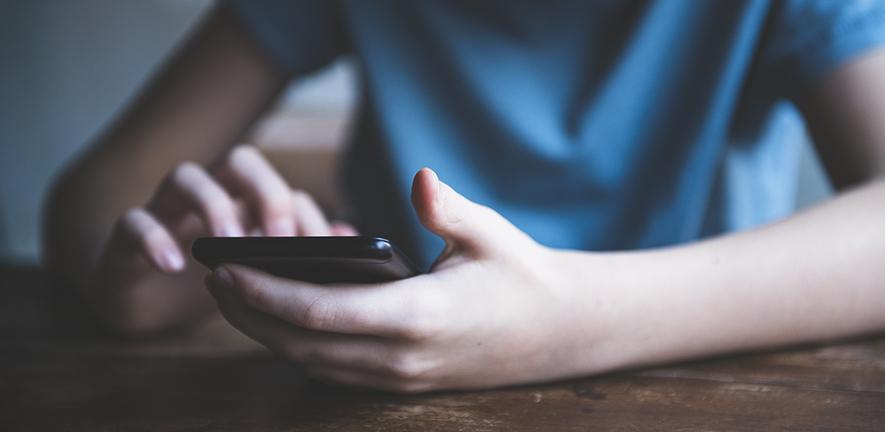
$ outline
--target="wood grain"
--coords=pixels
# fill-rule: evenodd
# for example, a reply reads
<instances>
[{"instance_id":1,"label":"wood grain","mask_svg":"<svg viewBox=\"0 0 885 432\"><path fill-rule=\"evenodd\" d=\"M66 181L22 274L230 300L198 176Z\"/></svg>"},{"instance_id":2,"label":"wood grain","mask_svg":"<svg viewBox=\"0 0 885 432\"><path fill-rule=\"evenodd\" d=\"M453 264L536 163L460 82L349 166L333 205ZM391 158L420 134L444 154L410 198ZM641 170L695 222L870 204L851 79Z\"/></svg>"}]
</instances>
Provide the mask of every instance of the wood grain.
<instances>
[{"instance_id":1,"label":"wood grain","mask_svg":"<svg viewBox=\"0 0 885 432\"><path fill-rule=\"evenodd\" d=\"M51 292L36 269L0 267L0 431L64 430L68 431L311 430L527 431L532 430L810 430L885 430L885 337L880 336L858 341L718 359L541 385L476 392L403 396L336 388L304 379L296 366L275 358L244 339L230 336L223 324L215 323L197 332L149 341L129 342L98 335L65 332L63 328L77 323L53 321L47 305Z\"/></svg>"}]
</instances>

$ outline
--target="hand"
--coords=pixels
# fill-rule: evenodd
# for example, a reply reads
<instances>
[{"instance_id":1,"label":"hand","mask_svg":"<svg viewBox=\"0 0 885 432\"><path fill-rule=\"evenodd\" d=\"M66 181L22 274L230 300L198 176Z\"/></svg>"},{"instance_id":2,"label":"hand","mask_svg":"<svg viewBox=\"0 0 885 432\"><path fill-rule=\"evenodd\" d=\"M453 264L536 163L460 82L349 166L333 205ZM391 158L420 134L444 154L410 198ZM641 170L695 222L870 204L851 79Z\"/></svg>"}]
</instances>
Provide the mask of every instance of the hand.
<instances>
[{"instance_id":1,"label":"hand","mask_svg":"<svg viewBox=\"0 0 885 432\"><path fill-rule=\"evenodd\" d=\"M212 171L190 162L182 163L171 171L145 206L130 209L119 220L96 267L93 278L92 301L98 303L99 312L110 318L111 323L133 321L132 314L143 316L135 321L164 322L158 316L177 300L160 291L161 287L171 286L168 277L148 289L137 289L146 280L164 275L180 274L189 266L186 251L191 239L200 236L243 236L247 234L262 234L272 236L293 236L355 235L355 229L345 224L328 222L315 202L307 193L291 189L259 151L252 146L240 146L233 149L223 163ZM174 297L195 296L187 287L175 286ZM188 283L199 287L200 273ZM178 309L188 309L183 302Z\"/></svg>"},{"instance_id":2,"label":"hand","mask_svg":"<svg viewBox=\"0 0 885 432\"><path fill-rule=\"evenodd\" d=\"M574 297L558 282L552 251L536 243L493 210L467 200L437 178L430 169L422 169L414 179L412 201L423 226L445 239L446 247L429 274L383 284L322 286L275 277L246 267L232 265L219 267L206 281L226 319L238 329L280 355L302 364L309 374L334 382L401 392L411 392L453 388L476 388L544 380L574 374L575 345L587 343L589 333L572 325L577 310Z\"/></svg>"}]
</instances>

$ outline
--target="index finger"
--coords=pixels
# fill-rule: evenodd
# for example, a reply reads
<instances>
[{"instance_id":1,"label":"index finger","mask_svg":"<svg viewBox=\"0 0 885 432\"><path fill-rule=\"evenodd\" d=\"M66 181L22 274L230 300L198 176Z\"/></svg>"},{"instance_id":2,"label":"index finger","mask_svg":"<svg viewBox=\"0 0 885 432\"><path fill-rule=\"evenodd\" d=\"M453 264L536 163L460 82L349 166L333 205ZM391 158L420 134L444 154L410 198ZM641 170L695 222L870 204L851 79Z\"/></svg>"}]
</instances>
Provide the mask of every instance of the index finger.
<instances>
[{"instance_id":1,"label":"index finger","mask_svg":"<svg viewBox=\"0 0 885 432\"><path fill-rule=\"evenodd\" d=\"M295 222L293 216L294 202L289 186L276 170L261 154L255 147L243 145L233 149L224 165L218 168L218 175L223 181L232 183L233 188L243 193L244 197L253 203L257 208L258 221L267 236L289 236L294 235Z\"/></svg>"},{"instance_id":2,"label":"index finger","mask_svg":"<svg viewBox=\"0 0 885 432\"><path fill-rule=\"evenodd\" d=\"M377 284L355 285L319 285L277 277L248 267L233 265L224 265L214 271L208 282L219 288L232 290L248 305L258 310L303 328L320 331L353 334L374 335L413 340L423 339L434 333L444 302L439 290L432 289L421 276L401 281Z\"/></svg>"}]
</instances>

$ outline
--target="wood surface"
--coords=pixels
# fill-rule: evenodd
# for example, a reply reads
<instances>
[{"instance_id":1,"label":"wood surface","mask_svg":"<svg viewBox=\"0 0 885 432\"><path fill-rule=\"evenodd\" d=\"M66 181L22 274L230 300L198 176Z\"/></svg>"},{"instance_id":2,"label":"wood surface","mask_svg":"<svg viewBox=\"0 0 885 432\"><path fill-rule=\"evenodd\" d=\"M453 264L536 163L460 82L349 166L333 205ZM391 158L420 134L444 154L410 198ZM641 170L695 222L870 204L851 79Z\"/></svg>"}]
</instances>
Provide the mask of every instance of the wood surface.
<instances>
[{"instance_id":1,"label":"wood surface","mask_svg":"<svg viewBox=\"0 0 885 432\"><path fill-rule=\"evenodd\" d=\"M120 340L98 334L87 316L62 311L74 301L59 295L36 268L0 266L0 431L167 431L222 430L274 431L280 430L455 431L599 430L604 431L667 430L722 430L885 431L885 335L828 345L730 357L547 384L477 392L455 392L407 396L335 388L305 379L295 366L268 354L260 347L231 332L224 322L213 322L192 332L138 342Z\"/></svg>"}]
</instances>

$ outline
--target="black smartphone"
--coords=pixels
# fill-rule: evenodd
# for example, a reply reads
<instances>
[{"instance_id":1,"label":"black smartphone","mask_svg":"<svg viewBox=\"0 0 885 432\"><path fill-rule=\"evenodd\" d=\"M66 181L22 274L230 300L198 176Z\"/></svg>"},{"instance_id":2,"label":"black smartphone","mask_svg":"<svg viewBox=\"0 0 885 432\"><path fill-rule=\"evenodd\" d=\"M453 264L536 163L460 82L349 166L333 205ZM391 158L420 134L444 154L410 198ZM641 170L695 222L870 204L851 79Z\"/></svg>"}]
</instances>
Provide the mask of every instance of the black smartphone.
<instances>
[{"instance_id":1,"label":"black smartphone","mask_svg":"<svg viewBox=\"0 0 885 432\"><path fill-rule=\"evenodd\" d=\"M208 237L195 239L191 253L195 259L210 269L226 263L249 266L277 276L315 283L375 283L403 279L419 274L418 268L387 239L375 237Z\"/></svg>"}]
</instances>

